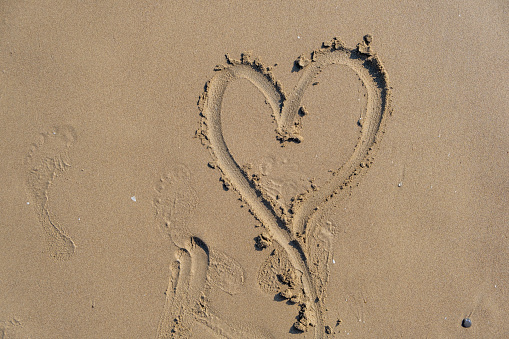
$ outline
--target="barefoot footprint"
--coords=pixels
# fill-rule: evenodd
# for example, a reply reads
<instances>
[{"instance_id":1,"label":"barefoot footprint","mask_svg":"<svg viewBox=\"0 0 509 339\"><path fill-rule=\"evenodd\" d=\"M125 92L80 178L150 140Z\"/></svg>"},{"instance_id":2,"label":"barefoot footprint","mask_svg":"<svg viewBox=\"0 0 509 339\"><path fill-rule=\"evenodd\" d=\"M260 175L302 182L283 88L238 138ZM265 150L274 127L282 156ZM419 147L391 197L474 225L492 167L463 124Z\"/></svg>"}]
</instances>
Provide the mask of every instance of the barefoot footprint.
<instances>
[{"instance_id":1,"label":"barefoot footprint","mask_svg":"<svg viewBox=\"0 0 509 339\"><path fill-rule=\"evenodd\" d=\"M48 208L48 192L54 180L71 166L68 151L71 146L76 142L77 138L76 131L72 126L65 125L63 126L55 127L49 132L41 133L39 142L32 144L29 152L24 161L25 169L25 183L30 197L29 203L33 205L39 221L42 227L46 244L50 255L54 258L62 260L68 260L74 253L75 249L75 245L71 238L64 233L61 227L55 220Z\"/></svg>"},{"instance_id":2,"label":"barefoot footprint","mask_svg":"<svg viewBox=\"0 0 509 339\"><path fill-rule=\"evenodd\" d=\"M0 321L0 339L23 339L30 338L30 336L24 327L21 321L15 318L11 320L7 321Z\"/></svg>"},{"instance_id":3,"label":"barefoot footprint","mask_svg":"<svg viewBox=\"0 0 509 339\"><path fill-rule=\"evenodd\" d=\"M218 252L211 252L206 244L200 238L192 237L188 241L185 247L178 250L176 254L176 261L170 265L171 276L166 294L166 300L163 313L158 328L157 339L168 338L189 338L192 334L193 322L198 322L204 325L218 337L227 338L271 338L270 334L264 333L259 329L246 324L234 324L230 321L223 320L209 304L207 295L211 287L217 283L214 279L220 279L219 285L224 284L225 278L218 275L211 263L226 260L218 265L224 267L233 262L225 254ZM231 271L239 264L234 263L232 267L227 268ZM226 279L231 283L231 275L227 274ZM233 292L230 288L222 289L226 292ZM235 285L234 290L239 287Z\"/></svg>"},{"instance_id":4,"label":"barefoot footprint","mask_svg":"<svg viewBox=\"0 0 509 339\"><path fill-rule=\"evenodd\" d=\"M314 259L320 257L324 264L329 260L326 252L314 252L309 247L320 245L313 238L322 239L321 243L326 246L331 234L316 229L324 224L316 221L316 212L334 196L339 195L356 181L356 177L370 166L376 146L381 139L385 122L391 111L391 97L387 74L380 59L371 49L372 36L366 35L361 43L354 49L347 48L339 38L323 43L322 48L311 53L310 58L302 56L294 63L302 69L302 75L292 93L288 95L284 92L281 83L275 80L270 68L264 66L259 59L252 60L248 53L243 53L240 60L235 60L226 55L227 65L216 65L216 75L207 83L198 103L202 118L201 126L196 134L210 151L217 168L221 171L222 180L238 192L241 199L249 205L253 214L268 231L267 237L272 238L280 248L274 260L285 257L292 267L278 277L291 291L283 290L284 296L300 296L295 299L301 308L293 329L304 332L314 326L314 338L323 338L325 331L324 317L325 307L321 298L327 277L322 275L316 275ZM345 65L356 72L367 91L367 103L362 116L363 122L356 147L348 160L337 168L322 187L314 187L294 197L287 206L281 207L282 202L276 200L246 171L246 167L236 161L223 137L221 112L223 97L228 86L240 79L246 79L261 91L272 110L272 116L276 127L275 136L283 146L287 142L301 143L303 139L300 133L302 126L300 121L306 110L300 105L306 89L311 85L318 74L333 64ZM262 269L259 282L269 290L280 287L267 285L265 277L277 273Z\"/></svg>"},{"instance_id":5,"label":"barefoot footprint","mask_svg":"<svg viewBox=\"0 0 509 339\"><path fill-rule=\"evenodd\" d=\"M153 203L157 221L164 233L168 235L173 243L180 248L184 248L191 234L187 227L187 223L190 217L196 208L197 202L197 196L196 191L190 186L190 171L184 164L175 164L160 179L155 187L156 194Z\"/></svg>"},{"instance_id":6,"label":"barefoot footprint","mask_svg":"<svg viewBox=\"0 0 509 339\"><path fill-rule=\"evenodd\" d=\"M249 332L258 333L254 330L244 328L240 325L233 326L219 318L208 304L207 299L208 292L211 288L216 287L229 294L234 295L240 292L244 283L244 270L240 264L224 253L218 250L212 250L200 239L194 236L187 226L190 217L197 205L197 196L195 191L191 186L191 177L189 169L184 164L175 164L157 183L155 189L156 193L153 202L157 221L164 232L178 248L176 252L176 261L170 265L170 276L163 313L158 327L157 338L187 338L192 334L193 322L199 322L203 324L215 333L228 338L253 337ZM258 335L257 338L265 338L265 335Z\"/></svg>"}]
</instances>

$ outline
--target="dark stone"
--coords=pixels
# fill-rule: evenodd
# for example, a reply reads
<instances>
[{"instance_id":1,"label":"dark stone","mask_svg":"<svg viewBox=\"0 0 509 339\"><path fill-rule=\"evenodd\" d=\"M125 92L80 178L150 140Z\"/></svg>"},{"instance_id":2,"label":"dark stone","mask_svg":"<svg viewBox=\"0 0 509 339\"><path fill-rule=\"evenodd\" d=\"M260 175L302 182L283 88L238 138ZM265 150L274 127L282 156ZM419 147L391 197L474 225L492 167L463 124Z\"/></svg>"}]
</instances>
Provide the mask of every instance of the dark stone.
<instances>
[{"instance_id":1,"label":"dark stone","mask_svg":"<svg viewBox=\"0 0 509 339\"><path fill-rule=\"evenodd\" d=\"M472 323L471 319L467 318L464 318L462 321L462 327L467 328L471 327Z\"/></svg>"}]
</instances>

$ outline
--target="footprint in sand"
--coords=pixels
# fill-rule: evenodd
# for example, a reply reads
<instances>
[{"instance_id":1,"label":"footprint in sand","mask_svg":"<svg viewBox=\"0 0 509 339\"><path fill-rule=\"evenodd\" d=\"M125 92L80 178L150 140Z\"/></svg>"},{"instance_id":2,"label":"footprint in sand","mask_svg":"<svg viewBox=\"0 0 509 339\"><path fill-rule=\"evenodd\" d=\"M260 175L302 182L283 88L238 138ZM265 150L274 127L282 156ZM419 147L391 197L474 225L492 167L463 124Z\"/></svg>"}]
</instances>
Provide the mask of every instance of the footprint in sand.
<instances>
[{"instance_id":1,"label":"footprint in sand","mask_svg":"<svg viewBox=\"0 0 509 339\"><path fill-rule=\"evenodd\" d=\"M73 254L75 250L75 245L71 238L64 233L61 227L55 220L48 208L48 193L54 180L71 166L68 152L71 146L76 142L77 138L76 131L72 126L66 125L52 128L49 132L41 133L39 142L32 144L24 162L25 183L29 194L29 203L34 207L36 214L44 232L44 236L48 251L53 258L64 260L69 259Z\"/></svg>"},{"instance_id":2,"label":"footprint in sand","mask_svg":"<svg viewBox=\"0 0 509 339\"><path fill-rule=\"evenodd\" d=\"M191 234L187 227L186 227L190 217L195 209L197 204L197 192L190 186L191 178L189 169L184 164L175 164L160 178L155 187L156 193L153 202L157 221L164 233L168 235L173 243L180 248L184 248Z\"/></svg>"},{"instance_id":3,"label":"footprint in sand","mask_svg":"<svg viewBox=\"0 0 509 339\"><path fill-rule=\"evenodd\" d=\"M0 321L0 339L25 339L30 337L23 325L21 321L15 318L8 321Z\"/></svg>"},{"instance_id":4,"label":"footprint in sand","mask_svg":"<svg viewBox=\"0 0 509 339\"><path fill-rule=\"evenodd\" d=\"M244 280L243 270L238 263L221 252L212 250L199 238L194 237L187 239L185 247L176 251L176 261L170 265L170 276L164 309L158 328L157 339L168 338L188 338L193 336L193 329L198 324L202 324L208 329L213 337L228 338L272 338L272 336L261 329L248 324L235 324L218 316L218 312L209 304L208 295L211 288L217 287L232 295L238 293Z\"/></svg>"},{"instance_id":5,"label":"footprint in sand","mask_svg":"<svg viewBox=\"0 0 509 339\"><path fill-rule=\"evenodd\" d=\"M163 231L178 248L175 255L176 259L170 266L170 274L168 288L166 294L166 300L158 329L157 338L189 338L192 334L192 329L199 323L203 324L212 332L221 337L234 338L252 338L258 330L245 327L246 325L233 325L221 319L209 304L207 296L211 288L218 288L227 294L234 295L242 292L245 278L245 271L239 263L221 251L209 248L207 244L192 233L187 226L189 220L197 205L197 194L191 185L191 175L189 170L184 164L175 164L161 178L155 186L155 196L153 203L157 222ZM257 334L255 338L264 338L268 336Z\"/></svg>"}]
</instances>

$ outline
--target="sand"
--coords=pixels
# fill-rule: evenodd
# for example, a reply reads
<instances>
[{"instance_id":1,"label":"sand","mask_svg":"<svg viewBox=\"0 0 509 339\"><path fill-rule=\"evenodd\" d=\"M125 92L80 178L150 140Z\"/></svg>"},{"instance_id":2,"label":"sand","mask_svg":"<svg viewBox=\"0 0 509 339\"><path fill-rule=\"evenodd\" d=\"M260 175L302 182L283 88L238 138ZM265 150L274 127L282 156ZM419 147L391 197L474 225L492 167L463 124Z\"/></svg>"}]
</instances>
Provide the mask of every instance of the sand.
<instances>
[{"instance_id":1,"label":"sand","mask_svg":"<svg viewBox=\"0 0 509 339\"><path fill-rule=\"evenodd\" d=\"M0 188L0 338L506 338L509 334L509 242L508 237L509 95L509 7L504 1L455 1L420 4L393 1L331 2L171 2L159 1L83 3L58 1L34 2L3 1L0 5L0 122L2 132Z\"/></svg>"}]
</instances>

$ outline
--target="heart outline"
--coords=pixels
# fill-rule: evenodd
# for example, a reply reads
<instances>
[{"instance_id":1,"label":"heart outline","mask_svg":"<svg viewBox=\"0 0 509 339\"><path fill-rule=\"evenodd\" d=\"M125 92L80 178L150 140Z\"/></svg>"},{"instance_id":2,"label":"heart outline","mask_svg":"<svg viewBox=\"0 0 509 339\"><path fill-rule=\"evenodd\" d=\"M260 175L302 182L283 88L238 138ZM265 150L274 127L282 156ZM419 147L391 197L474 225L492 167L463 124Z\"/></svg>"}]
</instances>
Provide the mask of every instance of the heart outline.
<instances>
[{"instance_id":1,"label":"heart outline","mask_svg":"<svg viewBox=\"0 0 509 339\"><path fill-rule=\"evenodd\" d=\"M312 319L307 319L315 328L315 338L321 338L324 332L323 317L323 302L318 298L309 268L306 239L308 223L316 210L350 183L357 174L371 163L374 149L383 134L387 116L391 114L391 93L387 73L378 56L372 52L370 46L371 36L367 35L356 49L348 49L338 37L328 43L324 43L321 49L313 51L310 61L301 57L298 64L302 66L303 72L296 86L288 98L280 82L276 81L269 68L265 67L259 59L252 60L249 54L243 53L241 60L233 60L226 54L228 66L216 66L217 74L207 82L205 89L198 102L201 116L201 126L197 134L209 149L222 174L222 180L239 192L241 198L251 207L250 211L268 230L274 238L285 250L295 270L300 271L302 284L307 301L303 303L303 309L310 310ZM298 113L301 108L301 101L305 91L321 71L332 64L346 65L356 72L367 90L367 103L363 115L360 137L349 160L337 169L323 187L317 190L310 190L296 197L289 210L290 214L278 213L275 202L254 181L250 180L248 173L236 162L223 137L221 119L222 100L227 87L237 79L247 79L263 93L267 102L271 106L276 126L276 137L283 143L293 141L300 142Z\"/></svg>"}]
</instances>

